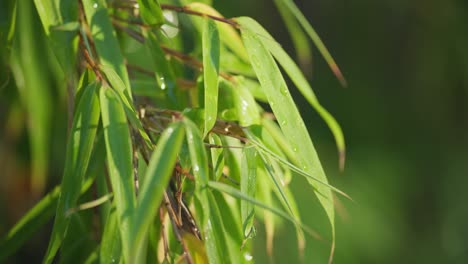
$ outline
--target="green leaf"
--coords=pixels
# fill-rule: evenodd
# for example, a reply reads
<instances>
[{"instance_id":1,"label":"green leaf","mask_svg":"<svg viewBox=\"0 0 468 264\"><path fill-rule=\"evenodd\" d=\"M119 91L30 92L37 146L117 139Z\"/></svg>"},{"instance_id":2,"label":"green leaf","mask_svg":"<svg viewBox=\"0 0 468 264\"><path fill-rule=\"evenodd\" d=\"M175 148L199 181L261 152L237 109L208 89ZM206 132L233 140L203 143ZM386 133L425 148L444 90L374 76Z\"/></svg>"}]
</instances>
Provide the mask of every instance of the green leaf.
<instances>
[{"instance_id":1,"label":"green leaf","mask_svg":"<svg viewBox=\"0 0 468 264\"><path fill-rule=\"evenodd\" d=\"M132 252L137 255L141 248L148 232L150 226L157 212L156 208L160 206L163 196L173 171L177 156L181 147L184 137L184 131L182 122L178 122L170 125L163 133L157 144L157 148L153 153L147 169L146 174L140 188L140 192L138 198L138 205L135 212L135 216L132 232L132 240L133 248Z\"/></svg>"},{"instance_id":2,"label":"green leaf","mask_svg":"<svg viewBox=\"0 0 468 264\"><path fill-rule=\"evenodd\" d=\"M161 25L164 23L164 19L161 8L158 1L156 0L138 0L139 10L141 14L141 17L146 24L151 25Z\"/></svg>"},{"instance_id":3,"label":"green leaf","mask_svg":"<svg viewBox=\"0 0 468 264\"><path fill-rule=\"evenodd\" d=\"M47 179L48 164L51 120L52 116L51 105L53 107L51 91L52 84L47 70L43 65L43 60L47 60L47 56L39 51L35 43L43 40L42 36L34 32L36 21L32 20L34 19L32 1L22 1L17 3L17 34L14 45L12 48L12 57L11 66L19 92L22 103L28 114L28 131L30 143L31 167L31 192L33 197L40 197L44 190Z\"/></svg>"},{"instance_id":4,"label":"green leaf","mask_svg":"<svg viewBox=\"0 0 468 264\"><path fill-rule=\"evenodd\" d=\"M99 60L102 65L111 67L123 81L125 89L124 92L128 98L132 98L130 83L124 60L117 37L108 14L108 9L104 0L82 0L83 5L87 21L90 28L96 50L99 57Z\"/></svg>"},{"instance_id":5,"label":"green leaf","mask_svg":"<svg viewBox=\"0 0 468 264\"><path fill-rule=\"evenodd\" d=\"M224 164L225 166L225 161L223 153L224 152L223 148L220 148L215 147L211 148L211 153L212 165L214 173L214 178L218 181L221 177L223 172ZM222 142L218 135L214 133L212 133L208 135L209 143L214 145L221 146Z\"/></svg>"},{"instance_id":6,"label":"green leaf","mask_svg":"<svg viewBox=\"0 0 468 264\"><path fill-rule=\"evenodd\" d=\"M150 139L143 127L143 126L138 116L134 106L132 102L132 98L128 96L125 92L129 90L125 85L125 84L120 77L114 70L112 67L107 66L103 65L101 69L105 74L109 81L112 87L114 88L122 103L126 114L131 123L138 131L147 145L148 147L152 148L152 144Z\"/></svg>"},{"instance_id":7,"label":"green leaf","mask_svg":"<svg viewBox=\"0 0 468 264\"><path fill-rule=\"evenodd\" d=\"M35 5L42 23L45 32L48 37L48 41L51 46L51 49L57 58L65 73L69 79L73 70L74 71L76 42L74 44L77 35L74 29L80 27L77 23L78 13L78 3L75 1L47 0L34 0ZM67 42L67 46L63 44Z\"/></svg>"},{"instance_id":8,"label":"green leaf","mask_svg":"<svg viewBox=\"0 0 468 264\"><path fill-rule=\"evenodd\" d=\"M221 41L234 53L245 62L249 62L249 59L238 33L234 28L234 27L226 23L220 22L216 22L219 28L220 36ZM196 3L191 3L185 6L189 9L200 12L204 14L210 15L216 17L223 18L223 16L211 6L198 2L194 2Z\"/></svg>"},{"instance_id":9,"label":"green leaf","mask_svg":"<svg viewBox=\"0 0 468 264\"><path fill-rule=\"evenodd\" d=\"M328 125L334 136L340 157L339 162L340 168L344 168L345 150L345 143L343 133L338 123L334 118L319 102L311 87L300 70L291 58L264 28L255 21L248 18L243 18L242 21L249 21L242 24L246 29L251 31L260 36L259 40L261 40L263 44L275 58L285 71L302 94L315 109Z\"/></svg>"},{"instance_id":10,"label":"green leaf","mask_svg":"<svg viewBox=\"0 0 468 264\"><path fill-rule=\"evenodd\" d=\"M332 71L341 83L343 86L347 86L346 81L343 76L338 66L331 55L321 39L302 13L298 8L295 3L291 0L281 0L286 7L287 7L303 28L317 47L319 51L322 55L328 64Z\"/></svg>"},{"instance_id":11,"label":"green leaf","mask_svg":"<svg viewBox=\"0 0 468 264\"><path fill-rule=\"evenodd\" d=\"M276 208L270 206L254 198L249 196L230 186L221 182L209 181L208 186L213 189L227 194L238 199L244 200L249 202L259 207L267 210L272 213L292 222L294 224L298 225L310 234L316 233L308 227L303 224L298 220L286 213Z\"/></svg>"},{"instance_id":12,"label":"green leaf","mask_svg":"<svg viewBox=\"0 0 468 264\"><path fill-rule=\"evenodd\" d=\"M303 69L310 69L312 62L312 57L311 48L309 44L307 37L301 27L293 13L287 8L282 0L273 0L287 28L293 42L294 47L297 55L296 57Z\"/></svg>"},{"instance_id":13,"label":"green leaf","mask_svg":"<svg viewBox=\"0 0 468 264\"><path fill-rule=\"evenodd\" d=\"M267 96L271 107L284 133L294 152L297 153L298 166L309 174L313 175L318 179L326 183L328 182L317 154L303 121L288 89L280 71L268 49L266 48L264 36L260 36L250 29L258 23L249 18L238 18L237 20L241 25L241 29L243 41L250 56L252 65L263 88ZM328 217L332 230L332 237L334 242L335 232L334 209L333 199L331 191L328 187L311 180L308 181L314 188L316 194Z\"/></svg>"},{"instance_id":14,"label":"green leaf","mask_svg":"<svg viewBox=\"0 0 468 264\"><path fill-rule=\"evenodd\" d=\"M78 199L83 181L86 174L94 143L100 115L99 102L97 96L97 83L91 83L84 89L74 115L71 133L67 146L67 152L64 172L61 185L62 192L60 196L51 238L45 260L45 262L51 262L53 259L65 235L70 219L66 219L66 215L69 210L75 207Z\"/></svg>"},{"instance_id":15,"label":"green leaf","mask_svg":"<svg viewBox=\"0 0 468 264\"><path fill-rule=\"evenodd\" d=\"M135 210L136 202L133 179L132 148L129 129L123 106L118 96L113 90L108 87L103 86L100 91L100 97L101 109L107 154L107 165L113 192L122 243L123 255L127 263L131 263L130 258L132 254L131 234L132 222L132 216Z\"/></svg>"},{"instance_id":16,"label":"green leaf","mask_svg":"<svg viewBox=\"0 0 468 264\"><path fill-rule=\"evenodd\" d=\"M257 161L257 154L255 149L251 146L246 146L243 150L242 162L241 167L241 184L240 188L241 192L245 194L250 197L255 198L256 188ZM254 228L253 223L255 213L253 204L244 200L241 203L241 211L243 230L243 234L245 238L249 237L252 233Z\"/></svg>"},{"instance_id":17,"label":"green leaf","mask_svg":"<svg viewBox=\"0 0 468 264\"><path fill-rule=\"evenodd\" d=\"M202 35L203 57L204 89L205 87L204 96L204 105L205 109L204 116L205 121L204 132L204 137L207 135L214 125L217 119L218 103L218 77L219 71L220 49L219 33L216 25L214 21L208 18L204 18L203 32Z\"/></svg>"},{"instance_id":18,"label":"green leaf","mask_svg":"<svg viewBox=\"0 0 468 264\"><path fill-rule=\"evenodd\" d=\"M29 239L45 225L53 216L57 207L60 192L60 188L56 187L48 194L43 198L21 218L7 234L0 239L0 262L4 262L8 256L12 255L15 252Z\"/></svg>"},{"instance_id":19,"label":"green leaf","mask_svg":"<svg viewBox=\"0 0 468 264\"><path fill-rule=\"evenodd\" d=\"M161 44L155 33L151 31L143 31L143 33L146 37L145 46L151 56L152 60L153 70L155 74L155 78L157 83L161 90L165 92L168 96L172 104L176 106L180 103L177 100L175 92L176 84L176 78L173 70L171 66L170 62L166 57L166 55L161 47ZM155 88L153 85L153 91Z\"/></svg>"},{"instance_id":20,"label":"green leaf","mask_svg":"<svg viewBox=\"0 0 468 264\"><path fill-rule=\"evenodd\" d=\"M192 169L196 184L196 195L200 201L200 205L197 209L200 214L199 218L202 228L208 258L211 263L224 263L222 254L223 254L217 241L218 240L217 235L213 229L213 217L217 217L212 215L210 210L211 206L207 190L207 186L209 179L208 161L203 140L199 130L193 122L187 118L184 118L184 122L186 129L186 133L192 166Z\"/></svg>"},{"instance_id":21,"label":"green leaf","mask_svg":"<svg viewBox=\"0 0 468 264\"><path fill-rule=\"evenodd\" d=\"M100 247L99 255L100 263L121 263L122 253L122 246L120 233L119 226L118 217L116 208L113 206L104 217L106 218L105 222L104 229L101 240Z\"/></svg>"},{"instance_id":22,"label":"green leaf","mask_svg":"<svg viewBox=\"0 0 468 264\"><path fill-rule=\"evenodd\" d=\"M246 86L245 82L244 84L245 79L241 77L236 77L235 81L235 85L231 82L223 80L223 84L230 88L234 96L234 100L237 113L239 120L239 124L242 126L252 126L250 125L260 124L260 116L258 107L252 94Z\"/></svg>"}]
</instances>

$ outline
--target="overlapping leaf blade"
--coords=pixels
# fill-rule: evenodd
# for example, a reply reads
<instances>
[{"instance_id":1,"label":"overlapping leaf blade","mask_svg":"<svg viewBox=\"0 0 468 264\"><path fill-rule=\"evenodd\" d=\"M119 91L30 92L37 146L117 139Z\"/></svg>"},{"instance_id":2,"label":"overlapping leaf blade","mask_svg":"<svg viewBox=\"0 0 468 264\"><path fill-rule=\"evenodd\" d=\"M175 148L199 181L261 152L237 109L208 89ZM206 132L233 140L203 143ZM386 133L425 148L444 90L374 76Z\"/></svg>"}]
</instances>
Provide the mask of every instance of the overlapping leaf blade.
<instances>
[{"instance_id":1,"label":"overlapping leaf blade","mask_svg":"<svg viewBox=\"0 0 468 264\"><path fill-rule=\"evenodd\" d=\"M250 21L242 24L245 28L245 30L249 30L258 35L263 44L275 58L285 71L299 90L325 121L334 135L340 157L340 168L344 168L345 150L345 143L343 133L338 123L330 113L320 104L311 87L298 67L290 57L264 28L252 19L245 18L241 21Z\"/></svg>"},{"instance_id":2,"label":"overlapping leaf blade","mask_svg":"<svg viewBox=\"0 0 468 264\"><path fill-rule=\"evenodd\" d=\"M184 128L182 122L178 122L169 126L164 132L158 142L156 150L153 153L148 166L144 180L142 183L138 199L138 206L135 212L133 224L132 235L133 252L137 252L142 250L143 243L148 230L156 214L156 210L160 205L174 167L176 159L182 144L184 135Z\"/></svg>"},{"instance_id":3,"label":"overlapping leaf blade","mask_svg":"<svg viewBox=\"0 0 468 264\"><path fill-rule=\"evenodd\" d=\"M113 192L120 232L124 257L127 263L131 263L132 251L131 238L132 216L135 212L136 202L133 178L132 149L129 129L123 106L117 94L110 87L103 87L100 91L100 95L101 111L106 145L108 170Z\"/></svg>"},{"instance_id":4,"label":"overlapping leaf blade","mask_svg":"<svg viewBox=\"0 0 468 264\"><path fill-rule=\"evenodd\" d=\"M242 37L248 53L249 53L252 65L263 88L267 96L271 107L283 131L292 147L293 151L297 153L298 166L307 172L324 182L328 182L317 154L304 123L292 98L280 71L268 49L264 43L263 36L260 36L250 29L256 22L249 18L238 18L237 20L241 25ZM309 182L314 188L314 190L327 215L332 228L332 235L334 240L335 229L333 197L329 188L316 182L309 180Z\"/></svg>"},{"instance_id":5,"label":"overlapping leaf blade","mask_svg":"<svg viewBox=\"0 0 468 264\"><path fill-rule=\"evenodd\" d=\"M91 83L84 89L74 115L71 134L67 147L67 155L64 172L62 180L62 190L59 201L53 229L52 236L46 256L46 262L52 261L59 247L64 236L69 221L66 217L67 211L76 206L77 199L87 170L91 155L98 125L100 114L99 104L97 95L98 83Z\"/></svg>"}]
</instances>

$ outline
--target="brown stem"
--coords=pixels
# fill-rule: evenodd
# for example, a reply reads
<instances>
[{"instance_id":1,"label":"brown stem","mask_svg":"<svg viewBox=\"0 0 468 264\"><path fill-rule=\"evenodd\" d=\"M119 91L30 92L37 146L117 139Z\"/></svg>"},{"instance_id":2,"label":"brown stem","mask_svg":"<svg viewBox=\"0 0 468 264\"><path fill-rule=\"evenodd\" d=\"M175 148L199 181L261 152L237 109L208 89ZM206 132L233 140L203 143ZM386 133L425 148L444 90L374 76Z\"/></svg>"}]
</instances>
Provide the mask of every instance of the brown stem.
<instances>
[{"instance_id":1,"label":"brown stem","mask_svg":"<svg viewBox=\"0 0 468 264\"><path fill-rule=\"evenodd\" d=\"M196 11L192 10L185 6L177 6L166 4L162 4L160 5L162 9L171 10L177 12L182 13L199 16L203 17L207 17L214 20L228 24L236 28L239 28L239 24L231 19L224 18L211 15Z\"/></svg>"}]
</instances>

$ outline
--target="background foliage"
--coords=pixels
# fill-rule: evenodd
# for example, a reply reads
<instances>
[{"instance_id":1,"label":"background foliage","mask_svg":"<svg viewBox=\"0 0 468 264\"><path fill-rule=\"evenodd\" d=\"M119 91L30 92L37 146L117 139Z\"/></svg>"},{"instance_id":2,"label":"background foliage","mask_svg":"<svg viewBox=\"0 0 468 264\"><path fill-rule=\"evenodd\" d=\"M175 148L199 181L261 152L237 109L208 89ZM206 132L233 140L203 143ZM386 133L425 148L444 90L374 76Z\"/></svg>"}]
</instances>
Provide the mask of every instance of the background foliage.
<instances>
[{"instance_id":1,"label":"background foliage","mask_svg":"<svg viewBox=\"0 0 468 264\"><path fill-rule=\"evenodd\" d=\"M297 96L304 117L333 184L347 191L357 203L353 204L341 199L347 209L339 211L337 222L337 249L335 259L337 263L393 263L399 261L433 263L464 263L468 257L466 224L468 216L466 197L467 119L468 38L465 32L468 8L465 1L450 0L444 1L379 1L361 0L352 2L339 0L329 1L295 1L325 41L347 78L348 90L342 88L314 49L312 64L302 63L320 99L340 122L347 137L348 160L345 173L338 173L334 140L315 112L306 112L306 101ZM7 217L1 219L0 232L6 232L21 215L37 201L37 197L30 197L28 187L30 168L29 143L24 125L20 105L9 99L15 96L14 90L2 85L0 100L0 115L2 126L0 166L3 170L1 208ZM214 1L215 7L227 17L245 15L254 17L269 30L290 53L294 55L294 49L271 1ZM50 123L52 134L50 164L51 174L56 182L62 174L64 161L66 118L64 96L60 89L51 89L50 99L57 103L53 105L54 118ZM277 263L292 262L290 256L297 253L293 227L285 225L277 234L274 253ZM23 247L16 258L41 258L46 246L43 241L50 231L41 229L36 238ZM309 239L305 252L305 260L325 262L328 255L327 246ZM318 229L324 229L325 223L320 223L307 203L299 203L305 222ZM268 258L264 253L263 231L260 227L254 249L258 263L265 263ZM300 182L292 185L299 201L311 198ZM10 5L6 4L6 8L0 8L0 22L2 27L7 23ZM41 36L40 24L31 34ZM51 78L52 74L44 72L40 78ZM1 84L5 83L7 76L0 74ZM2 28L2 39L6 36ZM38 41L33 45L44 45Z\"/></svg>"}]
</instances>

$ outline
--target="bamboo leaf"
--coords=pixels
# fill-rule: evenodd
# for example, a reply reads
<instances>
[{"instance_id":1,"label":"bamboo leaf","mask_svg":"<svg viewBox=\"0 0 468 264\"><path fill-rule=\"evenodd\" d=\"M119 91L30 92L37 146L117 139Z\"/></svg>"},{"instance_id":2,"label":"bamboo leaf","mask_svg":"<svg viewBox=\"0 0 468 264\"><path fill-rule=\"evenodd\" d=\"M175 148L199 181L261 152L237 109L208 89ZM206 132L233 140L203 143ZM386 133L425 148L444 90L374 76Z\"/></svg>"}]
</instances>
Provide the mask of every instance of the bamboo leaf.
<instances>
[{"instance_id":1,"label":"bamboo leaf","mask_svg":"<svg viewBox=\"0 0 468 264\"><path fill-rule=\"evenodd\" d=\"M245 194L250 197L255 198L256 188L257 161L257 154L255 148L254 148L248 146L243 149L242 163L241 166L241 184L240 188L241 192ZM255 233L253 223L255 213L253 204L244 200L241 203L241 212L243 231L244 238L248 238Z\"/></svg>"},{"instance_id":2,"label":"bamboo leaf","mask_svg":"<svg viewBox=\"0 0 468 264\"><path fill-rule=\"evenodd\" d=\"M98 54L100 63L105 66L111 67L123 81L125 90L124 92L128 98L132 98L130 83L124 60L117 37L111 22L105 0L84 0L82 1L88 24L90 28L96 50Z\"/></svg>"},{"instance_id":3,"label":"bamboo leaf","mask_svg":"<svg viewBox=\"0 0 468 264\"><path fill-rule=\"evenodd\" d=\"M144 31L143 34L146 35L146 40L144 44L146 48L151 56L156 81L161 90L166 94L167 94L173 105L177 106L178 102L175 92L176 80L174 72L164 52L161 47L161 41L157 37L152 31ZM152 88L154 91L154 86Z\"/></svg>"},{"instance_id":4,"label":"bamboo leaf","mask_svg":"<svg viewBox=\"0 0 468 264\"><path fill-rule=\"evenodd\" d=\"M205 121L204 132L204 138L215 124L217 118L218 104L218 77L219 71L220 49L219 33L216 25L214 21L208 18L204 18L203 32L202 35L203 57L204 89L205 87L204 96L204 109L205 107L204 116Z\"/></svg>"},{"instance_id":5,"label":"bamboo leaf","mask_svg":"<svg viewBox=\"0 0 468 264\"><path fill-rule=\"evenodd\" d=\"M288 32L293 42L294 48L296 52L296 57L303 70L310 69L312 62L312 54L308 39L293 13L286 7L282 0L273 0L288 30Z\"/></svg>"},{"instance_id":6,"label":"bamboo leaf","mask_svg":"<svg viewBox=\"0 0 468 264\"><path fill-rule=\"evenodd\" d=\"M225 23L220 22L216 22L219 28L220 36L221 41L234 53L245 62L249 62L248 56L243 45L240 37L236 30L230 25ZM194 2L187 5L186 6L188 9L200 12L211 16L223 18L221 14L212 7L206 4L198 2Z\"/></svg>"},{"instance_id":7,"label":"bamboo leaf","mask_svg":"<svg viewBox=\"0 0 468 264\"><path fill-rule=\"evenodd\" d=\"M252 94L246 86L245 82L245 78L240 77L236 77L235 80L236 85L234 86L232 82L222 80L223 84L230 88L234 96L234 101L237 112L240 126L249 126L253 125L260 124L260 113L254 98Z\"/></svg>"},{"instance_id":8,"label":"bamboo leaf","mask_svg":"<svg viewBox=\"0 0 468 264\"><path fill-rule=\"evenodd\" d=\"M62 191L58 205L51 238L45 260L45 262L51 262L56 254L65 234L69 221L66 217L67 212L76 206L77 199L78 199L83 181L86 174L91 155L100 116L99 104L96 92L97 87L97 83L91 83L84 89L74 115L71 133L67 146L67 153L64 172L61 185Z\"/></svg>"},{"instance_id":9,"label":"bamboo leaf","mask_svg":"<svg viewBox=\"0 0 468 264\"><path fill-rule=\"evenodd\" d=\"M199 217L202 228L207 254L210 263L223 263L222 258L223 260L222 252L217 241L218 239L213 226L214 225L210 208L210 202L207 190L207 186L209 179L209 175L207 157L204 144L200 132L194 123L186 117L184 121L192 166L192 169L196 184L196 195L200 202L198 209L200 215Z\"/></svg>"},{"instance_id":10,"label":"bamboo leaf","mask_svg":"<svg viewBox=\"0 0 468 264\"><path fill-rule=\"evenodd\" d=\"M57 206L60 193L60 188L56 187L48 194L43 198L19 220L9 232L5 236L0 239L0 262L4 262L6 258L18 250L31 236L37 232L52 218Z\"/></svg>"},{"instance_id":11,"label":"bamboo leaf","mask_svg":"<svg viewBox=\"0 0 468 264\"><path fill-rule=\"evenodd\" d=\"M157 148L153 153L147 169L146 174L142 183L138 199L138 206L135 212L135 218L132 233L132 242L134 254L138 255L138 252L142 250L142 246L150 226L157 212L155 209L160 206L164 192L168 184L173 171L177 156L181 147L184 137L184 131L182 122L177 122L169 126L163 133L157 144Z\"/></svg>"},{"instance_id":12,"label":"bamboo leaf","mask_svg":"<svg viewBox=\"0 0 468 264\"><path fill-rule=\"evenodd\" d=\"M328 182L317 154L303 121L286 85L281 73L272 56L260 36L251 30L248 30L257 23L249 18L238 18L237 21L242 25L242 37L245 45L250 57L252 65L262 86L267 96L271 107L288 141L292 147L293 151L297 153L298 165L300 168L326 183ZM332 237L334 242L335 232L334 209L333 199L331 191L328 187L311 180L308 181L314 188L316 194L328 217L332 230Z\"/></svg>"},{"instance_id":13,"label":"bamboo leaf","mask_svg":"<svg viewBox=\"0 0 468 264\"><path fill-rule=\"evenodd\" d=\"M46 0L34 0L35 5L42 23L45 32L48 37L48 41L52 48L52 50L66 74L70 74L73 69L74 62L75 62L73 54L75 53L76 44L75 40L77 35L75 30L71 29L76 29L80 26L76 23L78 16L78 3L74 1ZM67 46L63 44L67 42Z\"/></svg>"},{"instance_id":14,"label":"bamboo leaf","mask_svg":"<svg viewBox=\"0 0 468 264\"><path fill-rule=\"evenodd\" d=\"M339 162L340 168L344 169L345 151L345 143L343 133L338 123L334 118L319 102L311 87L298 67L290 57L273 38L263 27L253 20L246 18L246 20L250 21L242 25L248 29L262 37L259 39L263 44L275 58L285 71L302 94L320 115L328 125L334 136L340 157Z\"/></svg>"},{"instance_id":15,"label":"bamboo leaf","mask_svg":"<svg viewBox=\"0 0 468 264\"><path fill-rule=\"evenodd\" d=\"M122 103L126 114L131 123L139 132L142 137L146 143L148 147L152 148L152 144L150 139L143 127L143 126L138 116L134 106L132 102L132 98L128 96L125 92L129 90L125 85L125 84L118 74L116 73L112 67L107 66L103 65L101 69L105 74L109 81L112 87L114 88Z\"/></svg>"},{"instance_id":16,"label":"bamboo leaf","mask_svg":"<svg viewBox=\"0 0 468 264\"><path fill-rule=\"evenodd\" d=\"M132 216L135 210L136 203L133 179L132 150L130 139L130 135L125 114L124 109L118 96L113 90L108 87L101 87L100 94L101 111L107 152L107 162L109 174L113 192L122 243L123 255L127 263L132 263L130 260L132 246L131 241Z\"/></svg>"},{"instance_id":17,"label":"bamboo leaf","mask_svg":"<svg viewBox=\"0 0 468 264\"><path fill-rule=\"evenodd\" d=\"M328 64L332 71L344 87L348 86L347 85L346 81L338 66L331 55L321 39L302 13L296 5L292 0L281 0L283 4L287 7L303 28L317 47L319 51L322 55Z\"/></svg>"},{"instance_id":18,"label":"bamboo leaf","mask_svg":"<svg viewBox=\"0 0 468 264\"><path fill-rule=\"evenodd\" d=\"M101 242L99 253L99 257L100 263L121 263L122 253L122 246L119 225L118 217L116 208L113 206L104 217L106 218L103 232Z\"/></svg>"},{"instance_id":19,"label":"bamboo leaf","mask_svg":"<svg viewBox=\"0 0 468 264\"><path fill-rule=\"evenodd\" d=\"M139 9L141 13L141 16L144 22L149 25L161 25L164 23L164 19L161 8L158 1L156 0L138 0Z\"/></svg>"},{"instance_id":20,"label":"bamboo leaf","mask_svg":"<svg viewBox=\"0 0 468 264\"><path fill-rule=\"evenodd\" d=\"M46 57L38 49L35 44L38 40L43 41L42 35L38 35L34 33L33 6L31 1L17 2L17 35L16 40L12 49L12 58L11 65L12 71L15 77L21 100L28 114L28 131L30 143L31 161L31 192L34 197L40 197L44 190L47 178L49 149L51 120L51 88L51 83L46 70L43 66L42 62Z\"/></svg>"},{"instance_id":21,"label":"bamboo leaf","mask_svg":"<svg viewBox=\"0 0 468 264\"><path fill-rule=\"evenodd\" d=\"M272 213L292 222L294 224L298 225L311 235L315 236L315 232L305 225L298 220L294 218L288 214L276 208L270 206L258 200L251 197L228 185L220 182L208 181L208 186L213 189L226 194L235 198L247 201L259 207L267 210Z\"/></svg>"}]
</instances>

